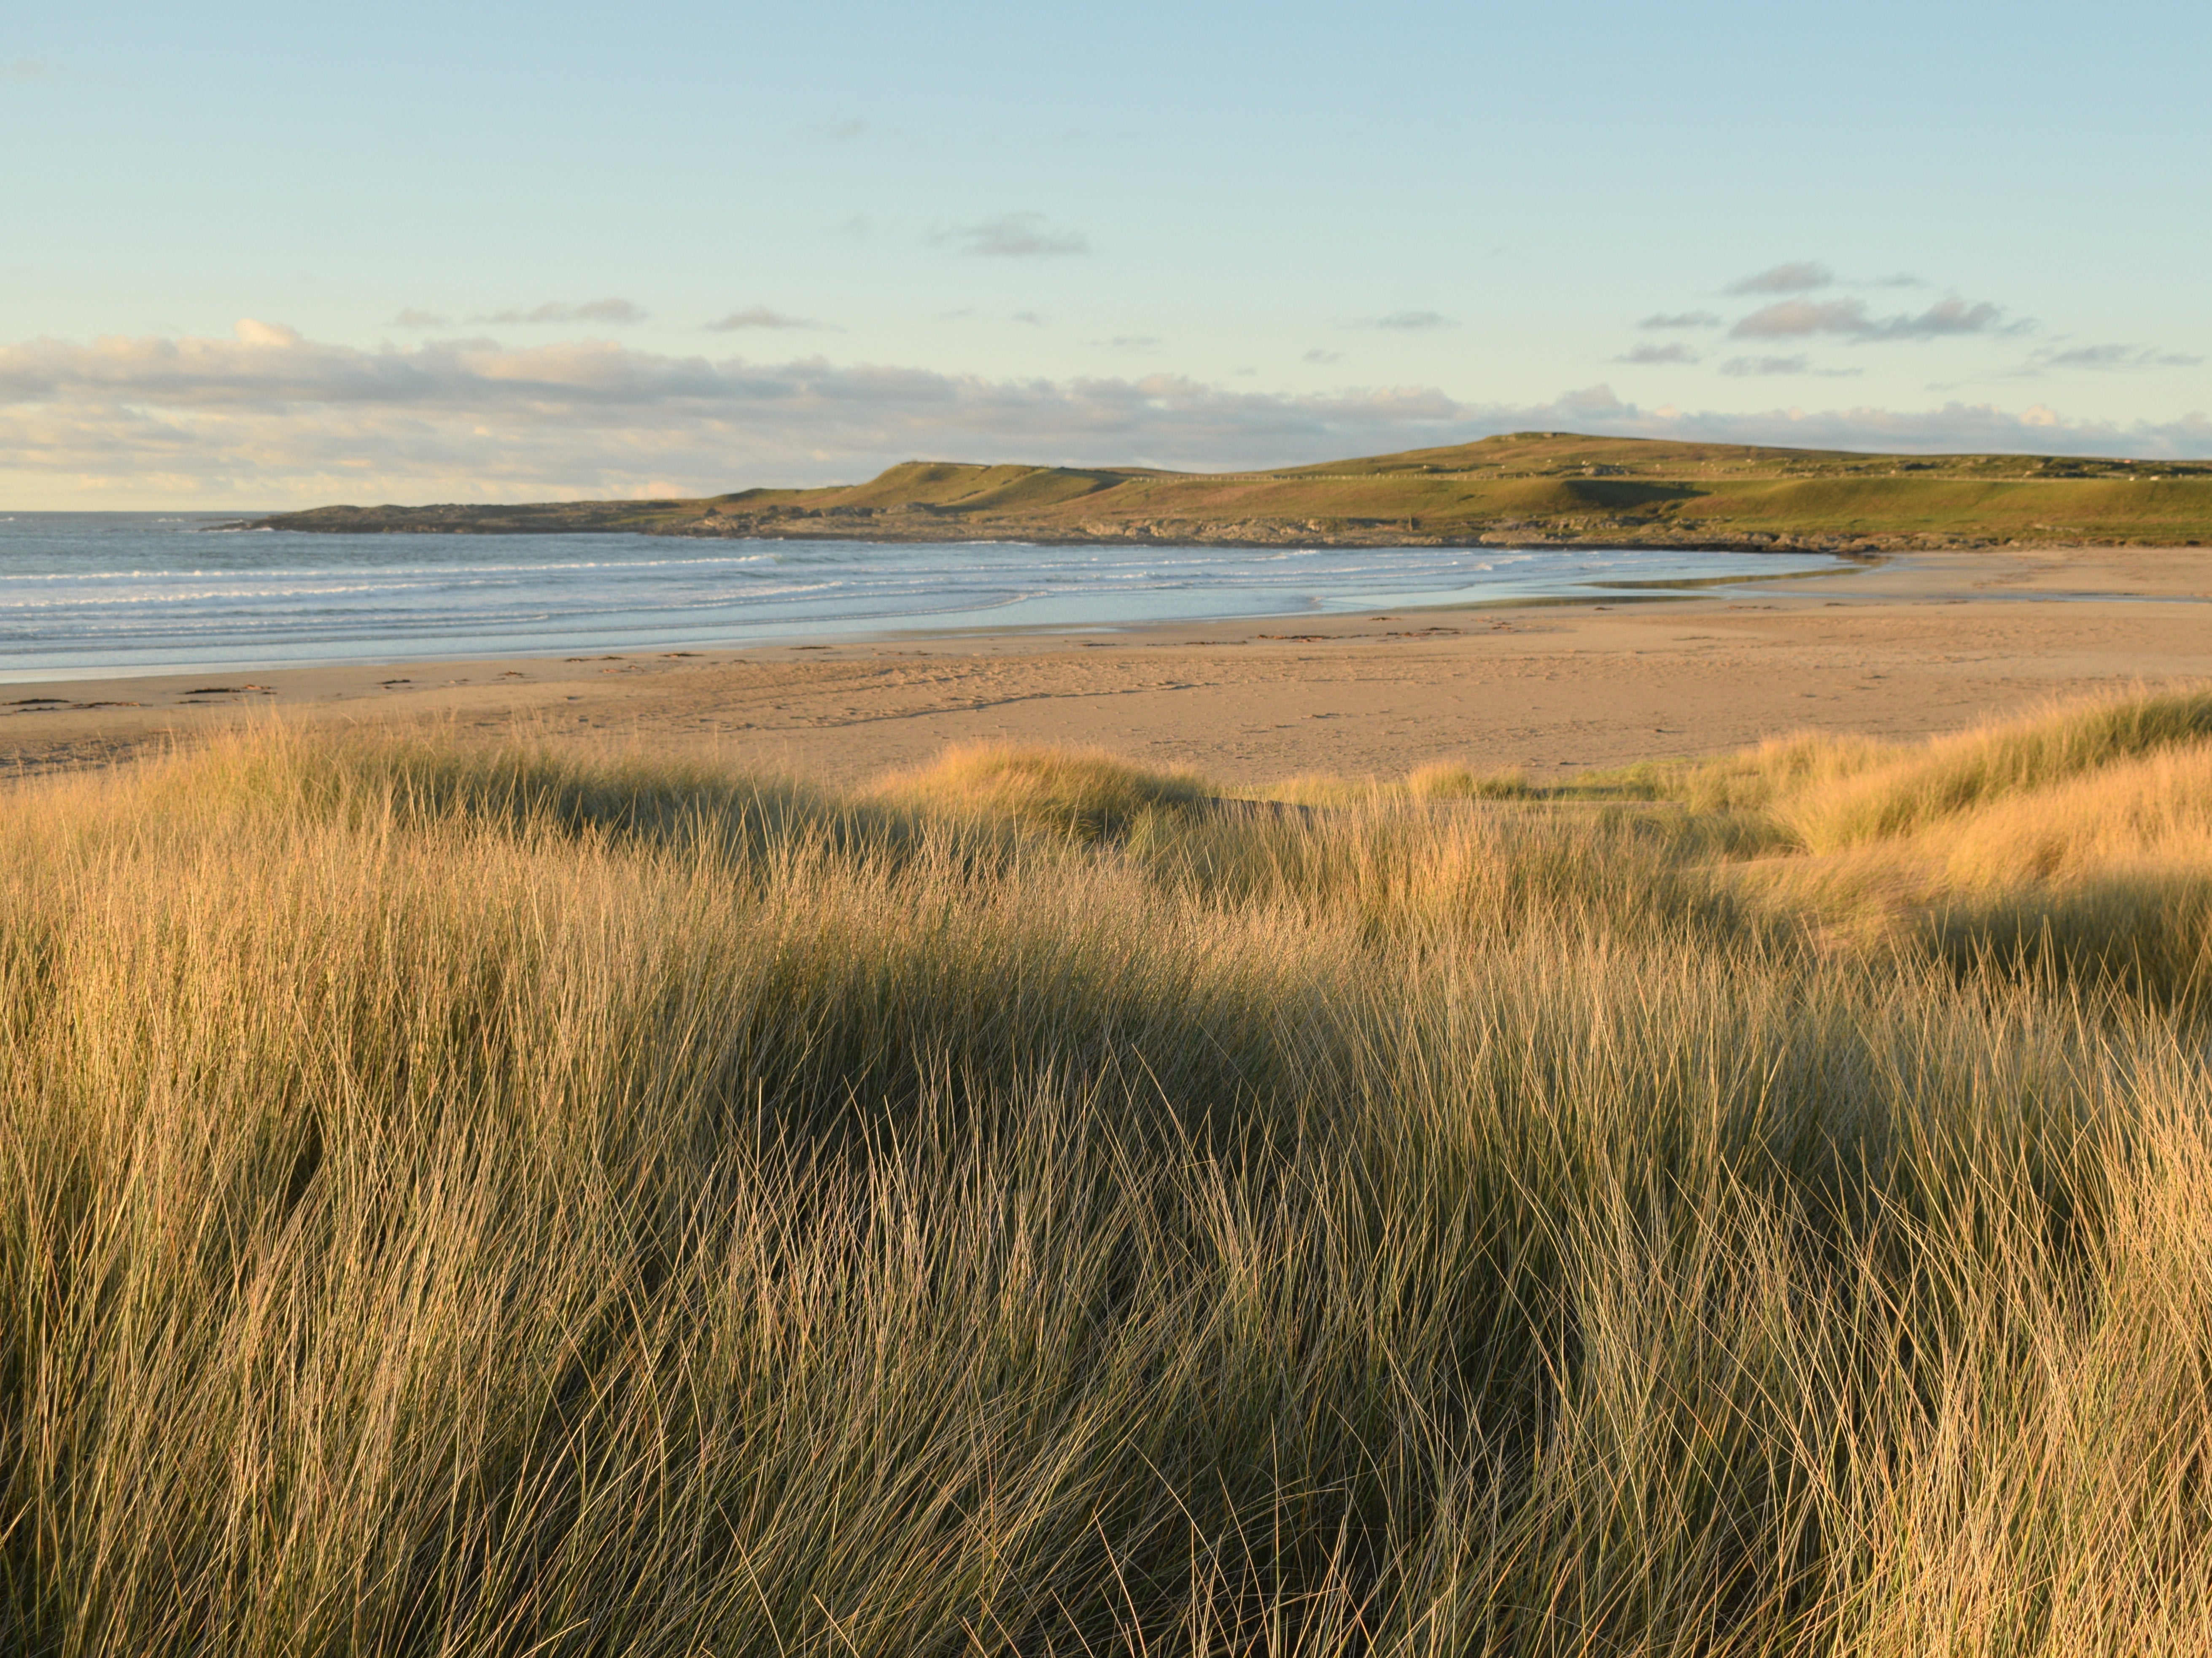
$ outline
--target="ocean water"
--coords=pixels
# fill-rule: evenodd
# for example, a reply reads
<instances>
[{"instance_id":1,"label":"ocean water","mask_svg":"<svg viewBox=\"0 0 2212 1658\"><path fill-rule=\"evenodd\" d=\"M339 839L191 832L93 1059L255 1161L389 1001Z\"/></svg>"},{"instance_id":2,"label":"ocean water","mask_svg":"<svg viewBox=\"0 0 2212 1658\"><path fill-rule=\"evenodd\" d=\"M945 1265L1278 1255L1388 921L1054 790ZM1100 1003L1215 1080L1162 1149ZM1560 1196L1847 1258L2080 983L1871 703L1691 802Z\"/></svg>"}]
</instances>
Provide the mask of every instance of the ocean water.
<instances>
[{"instance_id":1,"label":"ocean water","mask_svg":"<svg viewBox=\"0 0 2212 1658\"><path fill-rule=\"evenodd\" d=\"M151 513L0 513L0 681L344 662L635 651L1012 628L1078 631L1152 622L1311 615L1606 592L1624 598L1654 584L1746 578L1829 568L1824 556L1447 548L1273 549L690 540L635 535L343 536L211 530L222 519Z\"/></svg>"}]
</instances>

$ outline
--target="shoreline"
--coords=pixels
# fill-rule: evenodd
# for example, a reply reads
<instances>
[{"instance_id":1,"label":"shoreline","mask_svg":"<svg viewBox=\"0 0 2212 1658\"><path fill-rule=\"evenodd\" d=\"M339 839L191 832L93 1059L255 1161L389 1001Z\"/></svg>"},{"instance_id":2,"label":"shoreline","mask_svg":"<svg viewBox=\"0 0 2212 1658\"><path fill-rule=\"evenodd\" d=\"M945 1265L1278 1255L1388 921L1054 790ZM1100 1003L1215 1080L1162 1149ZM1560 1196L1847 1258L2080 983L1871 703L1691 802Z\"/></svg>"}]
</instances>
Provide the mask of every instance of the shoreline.
<instances>
[{"instance_id":1,"label":"shoreline","mask_svg":"<svg viewBox=\"0 0 2212 1658\"><path fill-rule=\"evenodd\" d=\"M283 520L307 515L272 514L203 526L198 533L357 535L429 540L463 536L626 533L677 542L757 542L800 544L856 540L892 545L995 545L1109 549L1198 547L1270 550L1304 548L1343 551L1410 546L1511 553L1620 551L1825 556L1861 563L1918 550L1984 550L2001 543L1965 537L1931 537L1917 534L1823 535L1814 534L1658 535L1623 529L1548 537L1510 531L1408 533L1383 525L1370 532L1320 531L1292 525L1273 533L1241 533L1200 522L1164 530L1087 531L1035 526L885 525L878 520L815 526L753 524L720 528L606 526L573 530L454 524L312 524Z\"/></svg>"},{"instance_id":2,"label":"shoreline","mask_svg":"<svg viewBox=\"0 0 2212 1658\"><path fill-rule=\"evenodd\" d=\"M472 536L453 556L400 558L358 540L325 557L298 541L235 562L178 548L190 530L112 550L98 534L0 542L9 592L45 595L56 578L58 609L41 621L36 599L14 651L0 651L0 688L440 662L559 659L579 653L749 651L795 644L847 645L1016 633L1068 635L1358 614L1386 604L1435 609L1597 600L1861 568L1864 562L1820 553L1668 552L1623 549L1505 553L1401 545L1369 554L1330 553L1314 545L1263 552L1182 544L1067 556L1028 544L988 549L981 543L928 551L867 541L796 553L785 544L746 542L675 551L631 531L596 536L580 550L537 534L517 553L514 537ZM100 582L131 575L112 611ZM88 556L125 562L82 568Z\"/></svg>"},{"instance_id":3,"label":"shoreline","mask_svg":"<svg viewBox=\"0 0 2212 1658\"><path fill-rule=\"evenodd\" d=\"M406 660L14 682L23 695L0 694L0 770L21 776L112 762L274 710L290 719L351 725L431 720L478 732L700 753L839 782L917 762L947 744L979 741L1097 743L1153 763L1188 765L1228 782L1260 782L1303 771L1391 776L1440 757L1553 780L1638 759L1711 752L1799 728L1916 736L2118 685L2212 677L2212 633L2187 602L2212 601L2212 555L2201 549L2094 548L1904 554L1827 572L1786 573L1698 590L1136 625L1109 629L941 631L720 648Z\"/></svg>"},{"instance_id":4,"label":"shoreline","mask_svg":"<svg viewBox=\"0 0 2212 1658\"><path fill-rule=\"evenodd\" d=\"M786 635L730 641L673 640L611 653L605 644L483 653L450 650L398 650L373 656L117 667L0 669L0 708L10 705L10 687L122 684L135 681L264 675L365 667L434 666L445 663L521 663L581 660L593 655L735 655L772 650L987 640L1005 637L1079 639L1092 636L1356 618L1370 607L1329 610L1310 608L1192 617L1054 623L1011 623L848 631L793 629ZM1832 568L1720 575L1586 580L1579 592L1548 594L1501 593L1498 597L1397 604L1405 612L1472 612L1537 607L1667 603L1695 592L1850 574L1888 562L1886 556L1838 558Z\"/></svg>"}]
</instances>

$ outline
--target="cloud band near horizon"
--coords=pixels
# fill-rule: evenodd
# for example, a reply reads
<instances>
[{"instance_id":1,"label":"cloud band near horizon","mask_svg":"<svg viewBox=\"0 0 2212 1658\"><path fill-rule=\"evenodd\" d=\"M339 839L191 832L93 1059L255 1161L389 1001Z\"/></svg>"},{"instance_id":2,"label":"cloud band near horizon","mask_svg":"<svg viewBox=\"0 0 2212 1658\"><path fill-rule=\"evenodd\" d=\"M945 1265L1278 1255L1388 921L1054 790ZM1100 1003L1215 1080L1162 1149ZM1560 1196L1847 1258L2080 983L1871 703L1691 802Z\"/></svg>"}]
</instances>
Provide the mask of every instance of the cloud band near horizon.
<instances>
[{"instance_id":1,"label":"cloud band near horizon","mask_svg":"<svg viewBox=\"0 0 2212 1658\"><path fill-rule=\"evenodd\" d=\"M777 363L659 355L602 341L509 348L483 338L364 349L315 342L279 325L245 321L234 338L156 336L0 344L0 506L277 507L324 501L509 500L614 494L705 494L760 484L854 481L910 457L1156 465L1201 471L1281 465L1468 440L1504 430L1568 428L1603 434L1911 451L1999 449L2170 457L2212 455L2212 418L2130 426L2069 421L2039 406L2019 411L1955 403L1921 412L1876 409L1694 413L1640 408L1600 386L1532 405L1462 401L1433 386L1355 388L1323 395L1236 392L1178 375L1014 380L811 357Z\"/></svg>"}]
</instances>

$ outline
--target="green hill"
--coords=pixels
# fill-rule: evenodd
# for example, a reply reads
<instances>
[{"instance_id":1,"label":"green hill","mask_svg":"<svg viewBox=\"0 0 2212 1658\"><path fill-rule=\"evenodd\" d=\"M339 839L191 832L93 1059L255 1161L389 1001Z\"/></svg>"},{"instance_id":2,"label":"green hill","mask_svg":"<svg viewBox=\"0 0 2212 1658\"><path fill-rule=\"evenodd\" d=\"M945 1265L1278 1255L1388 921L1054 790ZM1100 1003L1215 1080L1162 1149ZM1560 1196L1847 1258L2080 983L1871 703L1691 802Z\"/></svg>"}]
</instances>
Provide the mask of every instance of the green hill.
<instances>
[{"instance_id":1,"label":"green hill","mask_svg":"<svg viewBox=\"0 0 2212 1658\"><path fill-rule=\"evenodd\" d=\"M1249 473L1198 474L1135 468L1079 468L915 461L896 465L864 484L802 489L751 489L698 500L584 501L517 506L333 507L258 519L254 527L359 532L626 531L709 537L1369 544L1407 542L1818 548L1844 551L2021 542L2183 544L2212 543L2212 464L2021 455L1893 455L1521 432L1458 446Z\"/></svg>"}]
</instances>

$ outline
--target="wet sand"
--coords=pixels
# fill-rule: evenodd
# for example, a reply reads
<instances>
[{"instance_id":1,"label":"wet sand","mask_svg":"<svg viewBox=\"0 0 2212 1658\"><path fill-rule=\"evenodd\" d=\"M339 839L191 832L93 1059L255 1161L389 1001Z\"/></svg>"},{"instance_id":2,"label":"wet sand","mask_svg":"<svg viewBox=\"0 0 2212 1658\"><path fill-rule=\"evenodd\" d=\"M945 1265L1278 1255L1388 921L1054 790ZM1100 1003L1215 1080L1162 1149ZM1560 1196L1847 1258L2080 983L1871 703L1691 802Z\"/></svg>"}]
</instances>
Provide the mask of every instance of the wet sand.
<instances>
[{"instance_id":1,"label":"wet sand","mask_svg":"<svg viewBox=\"0 0 2212 1658\"><path fill-rule=\"evenodd\" d=\"M109 762L272 709L303 721L447 721L459 730L684 750L844 782L924 760L946 744L981 740L1098 744L1145 761L1188 764L1228 785L1306 773L1390 776L1442 757L1486 768L1521 766L1539 780L1639 759L1723 750L1790 730L1855 731L1900 737L1957 728L2063 695L2130 684L2212 678L2212 550L2009 550L1902 556L1872 568L1714 591L1658 603L1569 604L1179 625L1086 635L989 635L666 654L289 669L0 686L0 768L21 774Z\"/></svg>"}]
</instances>

